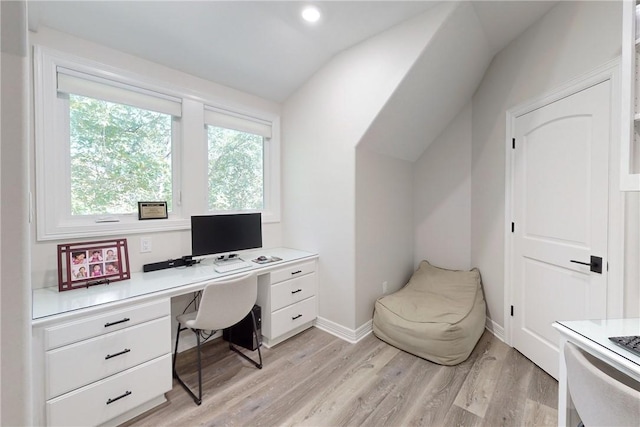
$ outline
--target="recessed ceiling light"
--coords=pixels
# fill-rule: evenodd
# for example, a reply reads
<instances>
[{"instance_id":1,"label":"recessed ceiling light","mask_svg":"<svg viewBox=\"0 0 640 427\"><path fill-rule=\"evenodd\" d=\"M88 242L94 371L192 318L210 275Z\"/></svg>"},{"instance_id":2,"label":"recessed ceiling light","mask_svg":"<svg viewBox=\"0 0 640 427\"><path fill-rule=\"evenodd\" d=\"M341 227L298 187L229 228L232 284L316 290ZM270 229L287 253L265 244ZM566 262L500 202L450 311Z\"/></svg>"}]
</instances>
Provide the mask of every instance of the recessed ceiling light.
<instances>
[{"instance_id":1,"label":"recessed ceiling light","mask_svg":"<svg viewBox=\"0 0 640 427\"><path fill-rule=\"evenodd\" d=\"M305 8L304 8L301 13L304 20L311 23L317 22L320 18L321 15L319 9L313 6L309 6Z\"/></svg>"}]
</instances>

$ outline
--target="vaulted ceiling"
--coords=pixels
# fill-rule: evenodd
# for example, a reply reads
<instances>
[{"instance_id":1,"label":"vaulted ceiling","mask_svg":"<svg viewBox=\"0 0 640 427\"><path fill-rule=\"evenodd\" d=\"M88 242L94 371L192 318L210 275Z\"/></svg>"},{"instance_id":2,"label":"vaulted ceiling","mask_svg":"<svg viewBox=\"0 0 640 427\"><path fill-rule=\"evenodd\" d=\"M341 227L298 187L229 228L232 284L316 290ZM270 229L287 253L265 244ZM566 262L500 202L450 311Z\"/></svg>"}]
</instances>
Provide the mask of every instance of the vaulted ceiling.
<instances>
[{"instance_id":1,"label":"vaulted ceiling","mask_svg":"<svg viewBox=\"0 0 640 427\"><path fill-rule=\"evenodd\" d=\"M429 10L439 1L321 1L310 2L288 1L28 1L29 29L36 32L40 26L45 26L203 78L277 102L283 102L336 54L407 19ZM466 35L484 38L485 54L491 57L553 6L557 2L535 1L473 1L473 10L477 27L470 30L459 28ZM313 25L306 24L298 17L302 6L310 3L317 5L323 14L321 21ZM472 45L478 41L467 39Z\"/></svg>"}]
</instances>

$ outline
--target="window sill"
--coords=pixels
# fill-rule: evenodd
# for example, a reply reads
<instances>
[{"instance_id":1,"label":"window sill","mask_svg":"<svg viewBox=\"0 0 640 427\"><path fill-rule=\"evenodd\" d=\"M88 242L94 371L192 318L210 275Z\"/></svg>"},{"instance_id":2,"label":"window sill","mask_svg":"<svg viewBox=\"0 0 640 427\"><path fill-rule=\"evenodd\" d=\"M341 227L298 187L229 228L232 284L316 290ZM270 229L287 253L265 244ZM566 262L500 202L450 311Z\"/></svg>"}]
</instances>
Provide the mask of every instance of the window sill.
<instances>
[{"instance_id":1,"label":"window sill","mask_svg":"<svg viewBox=\"0 0 640 427\"><path fill-rule=\"evenodd\" d=\"M37 235L37 241L63 240L81 238L90 238L128 234L133 234L185 230L190 229L190 218L173 218L156 220L111 222L75 224L64 224L57 226L51 226L52 230L38 230Z\"/></svg>"}]
</instances>

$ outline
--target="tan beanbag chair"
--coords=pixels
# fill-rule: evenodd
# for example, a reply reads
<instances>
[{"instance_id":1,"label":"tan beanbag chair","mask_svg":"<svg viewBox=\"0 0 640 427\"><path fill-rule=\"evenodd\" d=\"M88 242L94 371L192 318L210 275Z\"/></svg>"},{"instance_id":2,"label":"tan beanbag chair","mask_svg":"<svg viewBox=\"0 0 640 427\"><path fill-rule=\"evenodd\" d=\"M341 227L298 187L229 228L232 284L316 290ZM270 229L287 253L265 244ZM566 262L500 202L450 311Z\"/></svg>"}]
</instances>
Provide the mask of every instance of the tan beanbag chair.
<instances>
[{"instance_id":1,"label":"tan beanbag chair","mask_svg":"<svg viewBox=\"0 0 640 427\"><path fill-rule=\"evenodd\" d=\"M442 365L454 365L462 362L468 358L483 332L485 327L486 309L479 270L464 271L448 270L432 266L426 261L422 261L418 269L404 287L395 293L381 297L376 301L373 322L373 331L376 336L389 344L420 357Z\"/></svg>"}]
</instances>

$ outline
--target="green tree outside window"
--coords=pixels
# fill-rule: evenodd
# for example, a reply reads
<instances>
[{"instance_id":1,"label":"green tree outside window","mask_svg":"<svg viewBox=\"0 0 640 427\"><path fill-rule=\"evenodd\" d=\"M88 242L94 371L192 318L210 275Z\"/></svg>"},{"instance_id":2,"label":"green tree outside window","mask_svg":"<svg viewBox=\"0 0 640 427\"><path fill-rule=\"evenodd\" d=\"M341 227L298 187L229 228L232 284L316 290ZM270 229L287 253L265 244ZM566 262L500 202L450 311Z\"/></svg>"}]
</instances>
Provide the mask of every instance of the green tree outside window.
<instances>
[{"instance_id":1,"label":"green tree outside window","mask_svg":"<svg viewBox=\"0 0 640 427\"><path fill-rule=\"evenodd\" d=\"M262 136L234 130L211 126L207 126L208 138L208 207L210 211L231 211L260 210L264 208L264 181L263 154L264 148Z\"/></svg>"},{"instance_id":2,"label":"green tree outside window","mask_svg":"<svg viewBox=\"0 0 640 427\"><path fill-rule=\"evenodd\" d=\"M171 130L172 116L165 114L77 95L69 95L70 120L71 210L73 215L118 214L136 213L138 201L166 201L171 212L172 196Z\"/></svg>"}]
</instances>

